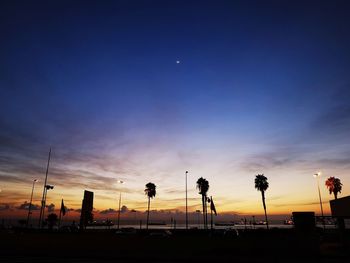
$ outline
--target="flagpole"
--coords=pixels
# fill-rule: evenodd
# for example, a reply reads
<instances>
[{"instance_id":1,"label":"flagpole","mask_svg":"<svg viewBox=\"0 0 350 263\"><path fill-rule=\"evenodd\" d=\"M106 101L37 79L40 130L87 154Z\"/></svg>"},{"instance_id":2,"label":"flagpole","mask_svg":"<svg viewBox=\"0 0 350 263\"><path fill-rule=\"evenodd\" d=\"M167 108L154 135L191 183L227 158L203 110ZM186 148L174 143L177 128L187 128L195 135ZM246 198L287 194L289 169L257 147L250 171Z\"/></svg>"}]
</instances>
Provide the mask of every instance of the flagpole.
<instances>
[{"instance_id":1,"label":"flagpole","mask_svg":"<svg viewBox=\"0 0 350 263\"><path fill-rule=\"evenodd\" d=\"M64 210L63 204L63 200L62 198L60 211L59 218L59 223L58 227L60 228L61 224L62 214L62 207Z\"/></svg>"},{"instance_id":2,"label":"flagpole","mask_svg":"<svg viewBox=\"0 0 350 263\"><path fill-rule=\"evenodd\" d=\"M50 160L51 154L51 146L50 148L48 158L47 166L46 170L46 174L44 183L43 192L41 203L41 208L39 218L39 228L43 227L42 226L42 224L43 216L46 204L45 199L46 186L47 182L49 167Z\"/></svg>"}]
</instances>

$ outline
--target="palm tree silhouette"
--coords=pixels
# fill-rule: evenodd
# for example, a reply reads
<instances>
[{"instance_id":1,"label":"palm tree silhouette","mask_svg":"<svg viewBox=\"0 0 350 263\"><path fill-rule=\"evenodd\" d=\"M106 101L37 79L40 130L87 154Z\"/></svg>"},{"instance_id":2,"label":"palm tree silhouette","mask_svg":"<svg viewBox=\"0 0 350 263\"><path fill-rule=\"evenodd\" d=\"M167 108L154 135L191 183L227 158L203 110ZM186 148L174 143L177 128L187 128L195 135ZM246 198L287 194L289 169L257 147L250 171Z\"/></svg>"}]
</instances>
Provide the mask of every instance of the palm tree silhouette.
<instances>
[{"instance_id":1,"label":"palm tree silhouette","mask_svg":"<svg viewBox=\"0 0 350 263\"><path fill-rule=\"evenodd\" d=\"M150 183L147 183L145 187L146 187L144 191L148 198L148 205L147 216L147 220L146 229L148 229L149 221L150 204L150 199L154 197L155 197L156 193L156 185L154 183L148 182Z\"/></svg>"},{"instance_id":2,"label":"palm tree silhouette","mask_svg":"<svg viewBox=\"0 0 350 263\"><path fill-rule=\"evenodd\" d=\"M267 181L267 177L266 177L262 174L257 174L255 180L255 188L259 191L260 191L262 195L262 199L265 215L266 222L267 228L268 229L269 229L268 220L266 210L265 196L265 192L268 188L269 187L269 183Z\"/></svg>"},{"instance_id":3,"label":"palm tree silhouette","mask_svg":"<svg viewBox=\"0 0 350 263\"><path fill-rule=\"evenodd\" d=\"M199 194L203 195L202 196L202 200L203 216L203 223L205 228L207 228L207 193L209 189L209 182L205 179L202 177L197 180L197 189L199 189Z\"/></svg>"},{"instance_id":4,"label":"palm tree silhouette","mask_svg":"<svg viewBox=\"0 0 350 263\"><path fill-rule=\"evenodd\" d=\"M341 193L342 188L342 184L339 178L331 177L329 177L325 182L326 187L328 188L330 194L334 194L335 199L337 199L338 193Z\"/></svg>"}]
</instances>

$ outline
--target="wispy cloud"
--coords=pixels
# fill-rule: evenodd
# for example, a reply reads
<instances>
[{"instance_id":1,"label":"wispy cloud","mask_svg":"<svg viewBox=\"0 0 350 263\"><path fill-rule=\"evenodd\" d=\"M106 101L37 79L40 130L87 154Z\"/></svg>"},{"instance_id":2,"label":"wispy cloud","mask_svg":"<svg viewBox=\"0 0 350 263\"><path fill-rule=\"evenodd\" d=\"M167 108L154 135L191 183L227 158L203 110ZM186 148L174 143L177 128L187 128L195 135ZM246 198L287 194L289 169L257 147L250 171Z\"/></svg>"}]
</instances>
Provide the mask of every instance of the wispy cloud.
<instances>
[{"instance_id":1,"label":"wispy cloud","mask_svg":"<svg viewBox=\"0 0 350 263\"><path fill-rule=\"evenodd\" d=\"M311 201L303 201L305 202L301 202L289 203L290 202L283 204L273 204L274 207L290 207L305 206L309 206L320 205L320 203L319 202ZM326 204L330 203L326 201L322 201L322 204L326 205Z\"/></svg>"},{"instance_id":2,"label":"wispy cloud","mask_svg":"<svg viewBox=\"0 0 350 263\"><path fill-rule=\"evenodd\" d=\"M273 150L269 150L269 151L251 154L244 158L240 165L242 169L253 172L262 171L268 169L272 169L284 167L297 164L301 165L306 161L303 159L303 155L306 155L302 148L297 146L295 147L280 147L276 146Z\"/></svg>"},{"instance_id":3,"label":"wispy cloud","mask_svg":"<svg viewBox=\"0 0 350 263\"><path fill-rule=\"evenodd\" d=\"M350 129L350 107L349 103L350 95L350 83L336 87L333 92L330 98L333 102L331 106L325 107L321 113L317 116L310 126L313 136L321 137L322 138L327 137L332 138L336 140L343 139L348 139L347 135Z\"/></svg>"}]
</instances>

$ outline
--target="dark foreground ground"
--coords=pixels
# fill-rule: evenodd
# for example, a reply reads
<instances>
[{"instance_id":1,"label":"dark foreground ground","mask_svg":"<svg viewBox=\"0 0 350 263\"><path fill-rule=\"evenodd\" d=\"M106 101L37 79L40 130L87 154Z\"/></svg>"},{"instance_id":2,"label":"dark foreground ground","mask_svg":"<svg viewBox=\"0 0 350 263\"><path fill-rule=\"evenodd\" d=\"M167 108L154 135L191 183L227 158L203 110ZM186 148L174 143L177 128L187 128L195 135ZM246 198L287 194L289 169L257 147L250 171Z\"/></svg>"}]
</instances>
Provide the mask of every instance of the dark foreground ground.
<instances>
[{"instance_id":1,"label":"dark foreground ground","mask_svg":"<svg viewBox=\"0 0 350 263\"><path fill-rule=\"evenodd\" d=\"M106 231L79 233L40 232L10 231L0 231L0 262L142 262L260 262L342 262L346 263L350 262L349 231L340 241L338 233L329 233L315 232L311 234L296 233L293 229L284 230L272 229L270 231L260 230L241 231L238 237L231 235L226 236L219 232L212 233L196 230L186 232L178 230L171 235L151 234L144 231L131 234L118 235L113 231Z\"/></svg>"}]
</instances>

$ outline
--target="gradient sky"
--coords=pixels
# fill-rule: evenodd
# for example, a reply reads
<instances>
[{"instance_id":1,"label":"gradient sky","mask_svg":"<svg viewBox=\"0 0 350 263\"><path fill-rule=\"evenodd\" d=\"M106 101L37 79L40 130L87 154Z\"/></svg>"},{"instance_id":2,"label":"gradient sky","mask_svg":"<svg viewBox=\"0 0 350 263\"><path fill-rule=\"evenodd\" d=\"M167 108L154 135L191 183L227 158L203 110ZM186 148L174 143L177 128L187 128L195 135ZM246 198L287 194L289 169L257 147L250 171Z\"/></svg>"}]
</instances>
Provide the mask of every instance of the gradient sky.
<instances>
[{"instance_id":1,"label":"gradient sky","mask_svg":"<svg viewBox=\"0 0 350 263\"><path fill-rule=\"evenodd\" d=\"M62 197L69 208L80 209L84 188L95 192L95 205L96 210L117 209L119 190L123 193L123 205L144 212L147 204L143 189L150 180L157 185L157 195L151 206L158 210L184 210L184 171L189 170L189 198L190 212L200 208L201 199L195 187L196 180L203 175L210 183L209 195L214 196L218 212L231 212L243 214L262 214L261 194L254 189L254 174L265 173L271 185L267 192L267 205L269 214L288 214L294 211L319 211L316 181L312 175L322 170L321 191L328 213L330 196L323 182L329 176L339 177L344 185L341 197L350 194L350 35L350 6L347 1L124 1L0 1L0 189L0 215L16 213L29 198L32 179L40 179L35 191L34 204L40 203L48 151L53 147L49 183L56 187L48 193L48 202L59 206ZM124 185L117 185L117 179L125 181Z\"/></svg>"}]
</instances>

